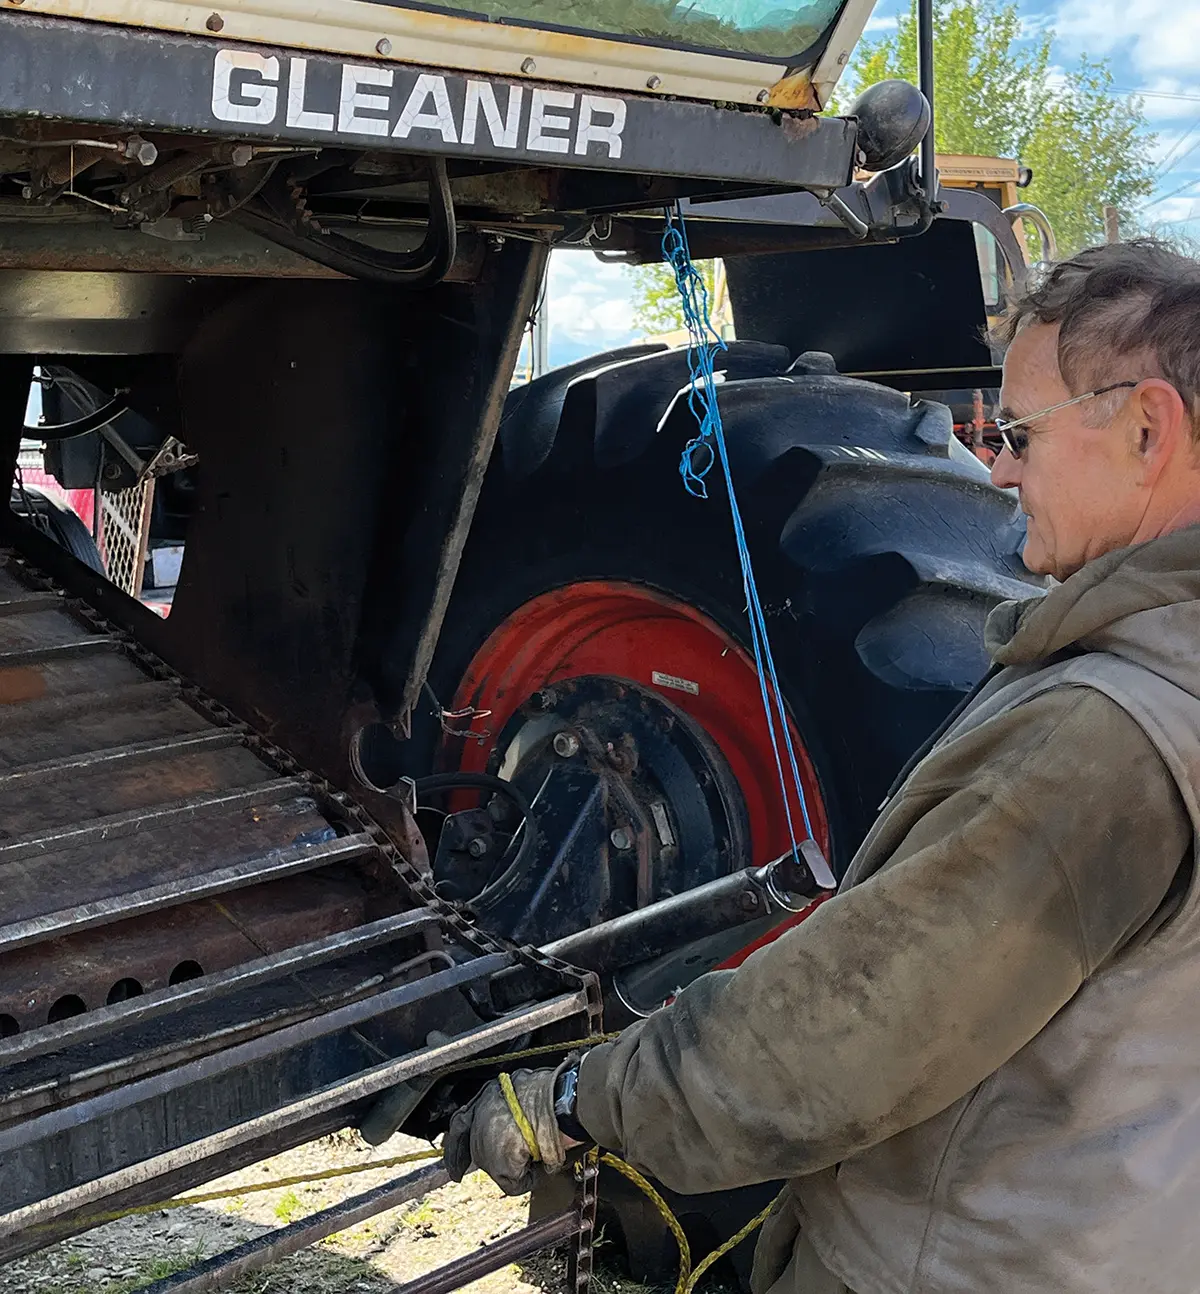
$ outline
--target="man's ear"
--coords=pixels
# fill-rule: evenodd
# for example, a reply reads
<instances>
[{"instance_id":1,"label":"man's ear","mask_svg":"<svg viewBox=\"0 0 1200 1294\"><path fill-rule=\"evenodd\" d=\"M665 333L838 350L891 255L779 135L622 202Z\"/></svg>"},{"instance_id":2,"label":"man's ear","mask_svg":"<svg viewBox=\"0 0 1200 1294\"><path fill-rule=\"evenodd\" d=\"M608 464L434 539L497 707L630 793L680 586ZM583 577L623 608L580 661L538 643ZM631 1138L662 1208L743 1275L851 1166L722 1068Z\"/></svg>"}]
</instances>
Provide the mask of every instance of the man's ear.
<instances>
[{"instance_id":1,"label":"man's ear","mask_svg":"<svg viewBox=\"0 0 1200 1294\"><path fill-rule=\"evenodd\" d=\"M1192 452L1192 427L1185 404L1174 386L1162 379L1152 378L1144 380L1133 393L1131 412L1135 429L1135 450L1147 475L1148 482L1152 482L1179 452Z\"/></svg>"}]
</instances>

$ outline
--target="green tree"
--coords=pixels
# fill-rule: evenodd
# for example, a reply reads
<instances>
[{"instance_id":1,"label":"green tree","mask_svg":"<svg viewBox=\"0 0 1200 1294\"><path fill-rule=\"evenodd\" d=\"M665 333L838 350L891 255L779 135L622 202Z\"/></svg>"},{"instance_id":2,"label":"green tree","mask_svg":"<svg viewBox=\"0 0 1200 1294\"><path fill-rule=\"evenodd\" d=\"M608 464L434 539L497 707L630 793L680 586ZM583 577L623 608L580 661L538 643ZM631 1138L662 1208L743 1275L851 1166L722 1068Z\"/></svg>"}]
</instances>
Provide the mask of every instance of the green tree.
<instances>
[{"instance_id":1,"label":"green tree","mask_svg":"<svg viewBox=\"0 0 1200 1294\"><path fill-rule=\"evenodd\" d=\"M1126 230L1136 227L1138 207L1153 188L1152 143L1139 98L1113 95L1113 79L1107 62L1084 59L1064 76L1052 75L1051 55L1054 32L1046 30L1030 40L1025 38L1017 4L986 0L934 0L935 138L938 151L1017 157L1034 171L1027 198L1044 209L1054 226L1062 255L1104 238L1103 206L1116 206ZM859 45L841 103L867 86L890 76L917 80L916 1L889 37Z\"/></svg>"},{"instance_id":2,"label":"green tree","mask_svg":"<svg viewBox=\"0 0 1200 1294\"><path fill-rule=\"evenodd\" d=\"M635 327L650 335L673 332L685 328L685 323L673 269L665 263L653 263L630 268L633 283L633 318ZM715 262L710 260L696 262L708 292L711 308L715 287Z\"/></svg>"}]
</instances>

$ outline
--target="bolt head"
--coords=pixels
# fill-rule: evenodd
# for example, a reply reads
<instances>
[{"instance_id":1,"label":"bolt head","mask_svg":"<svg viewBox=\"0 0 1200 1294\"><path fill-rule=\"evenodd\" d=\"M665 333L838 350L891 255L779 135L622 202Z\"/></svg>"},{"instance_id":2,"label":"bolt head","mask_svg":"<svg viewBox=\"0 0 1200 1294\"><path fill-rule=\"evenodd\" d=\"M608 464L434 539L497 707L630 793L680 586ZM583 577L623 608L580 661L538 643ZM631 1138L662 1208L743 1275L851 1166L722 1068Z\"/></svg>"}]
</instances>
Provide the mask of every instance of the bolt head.
<instances>
[{"instance_id":1,"label":"bolt head","mask_svg":"<svg viewBox=\"0 0 1200 1294\"><path fill-rule=\"evenodd\" d=\"M536 72L536 61L531 57L526 57L521 64L520 70L527 75Z\"/></svg>"},{"instance_id":2,"label":"bolt head","mask_svg":"<svg viewBox=\"0 0 1200 1294\"><path fill-rule=\"evenodd\" d=\"M488 851L488 845L485 839L477 836L470 839L467 845L467 851L470 856L475 859L482 858Z\"/></svg>"},{"instance_id":3,"label":"bolt head","mask_svg":"<svg viewBox=\"0 0 1200 1294\"><path fill-rule=\"evenodd\" d=\"M747 912L753 912L758 908L759 904L756 895L752 892L748 890L743 892L740 899L740 903L743 910Z\"/></svg>"},{"instance_id":4,"label":"bolt head","mask_svg":"<svg viewBox=\"0 0 1200 1294\"><path fill-rule=\"evenodd\" d=\"M21 190L21 195L23 199L27 201L32 199L33 195L33 189L31 185L24 185Z\"/></svg>"},{"instance_id":5,"label":"bolt head","mask_svg":"<svg viewBox=\"0 0 1200 1294\"><path fill-rule=\"evenodd\" d=\"M146 168L153 165L158 156L157 147L151 142L138 135L133 135L127 141L125 147L125 156L129 159L137 162Z\"/></svg>"},{"instance_id":6,"label":"bolt head","mask_svg":"<svg viewBox=\"0 0 1200 1294\"><path fill-rule=\"evenodd\" d=\"M618 827L611 832L610 837L610 841L614 848L620 851L627 851L633 846L633 838L631 832L626 827Z\"/></svg>"},{"instance_id":7,"label":"bolt head","mask_svg":"<svg viewBox=\"0 0 1200 1294\"><path fill-rule=\"evenodd\" d=\"M392 48L391 42L387 37L383 37L376 43L376 52L382 56L390 55Z\"/></svg>"},{"instance_id":8,"label":"bolt head","mask_svg":"<svg viewBox=\"0 0 1200 1294\"><path fill-rule=\"evenodd\" d=\"M769 101L770 93L768 89L761 89L756 96L756 101L760 104L765 104Z\"/></svg>"},{"instance_id":9,"label":"bolt head","mask_svg":"<svg viewBox=\"0 0 1200 1294\"><path fill-rule=\"evenodd\" d=\"M563 731L556 734L552 743L554 751L562 758L571 758L578 754L580 747L579 739L571 733Z\"/></svg>"},{"instance_id":10,"label":"bolt head","mask_svg":"<svg viewBox=\"0 0 1200 1294\"><path fill-rule=\"evenodd\" d=\"M659 89L662 84L661 78L657 75L651 75L648 79L646 83L647 88L652 91Z\"/></svg>"},{"instance_id":11,"label":"bolt head","mask_svg":"<svg viewBox=\"0 0 1200 1294\"><path fill-rule=\"evenodd\" d=\"M241 144L236 146L232 149L231 156L231 162L236 167L243 167L249 164L253 159L254 151L252 146L247 144Z\"/></svg>"},{"instance_id":12,"label":"bolt head","mask_svg":"<svg viewBox=\"0 0 1200 1294\"><path fill-rule=\"evenodd\" d=\"M214 33L219 32L224 28L224 20L219 14L214 12L207 19L205 23L206 29Z\"/></svg>"}]
</instances>

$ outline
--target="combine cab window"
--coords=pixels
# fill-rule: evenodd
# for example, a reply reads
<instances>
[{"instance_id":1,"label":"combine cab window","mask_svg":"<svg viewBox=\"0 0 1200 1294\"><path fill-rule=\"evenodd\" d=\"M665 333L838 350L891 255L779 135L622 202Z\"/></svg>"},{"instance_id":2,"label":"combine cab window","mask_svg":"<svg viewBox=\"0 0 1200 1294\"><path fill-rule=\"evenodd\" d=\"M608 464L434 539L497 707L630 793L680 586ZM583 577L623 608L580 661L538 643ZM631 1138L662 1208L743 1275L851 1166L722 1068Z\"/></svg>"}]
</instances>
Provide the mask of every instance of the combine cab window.
<instances>
[{"instance_id":1,"label":"combine cab window","mask_svg":"<svg viewBox=\"0 0 1200 1294\"><path fill-rule=\"evenodd\" d=\"M844 0L811 0L809 4L781 3L775 0L609 0L447 0L443 4L407 6L460 13L477 18L596 35L619 37L643 42L765 58L790 64L819 42L842 9Z\"/></svg>"}]
</instances>

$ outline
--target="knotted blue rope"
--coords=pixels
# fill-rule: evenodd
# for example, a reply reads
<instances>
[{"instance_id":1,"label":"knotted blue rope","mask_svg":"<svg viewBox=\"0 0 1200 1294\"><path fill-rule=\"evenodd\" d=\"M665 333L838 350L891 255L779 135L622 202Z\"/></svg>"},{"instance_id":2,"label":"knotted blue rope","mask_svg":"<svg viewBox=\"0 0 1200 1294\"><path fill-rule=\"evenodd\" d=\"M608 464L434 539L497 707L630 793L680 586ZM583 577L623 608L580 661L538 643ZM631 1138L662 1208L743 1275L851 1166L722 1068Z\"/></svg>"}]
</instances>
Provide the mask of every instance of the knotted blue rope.
<instances>
[{"instance_id":1,"label":"knotted blue rope","mask_svg":"<svg viewBox=\"0 0 1200 1294\"><path fill-rule=\"evenodd\" d=\"M808 839L814 834L782 693L771 650L763 608L759 597L744 527L735 491L717 395L716 355L728 347L713 328L710 318L708 292L702 276L692 261L683 213L678 204L667 210L662 244L663 256L674 272L688 334L688 361L691 379L687 402L699 425L699 433L685 446L679 467L685 488L697 498L708 498L706 476L719 461L728 495L749 620L751 640L764 710L782 794L793 855L800 864L799 845L792 814L790 789L795 791ZM788 785L780 737L793 783Z\"/></svg>"}]
</instances>

